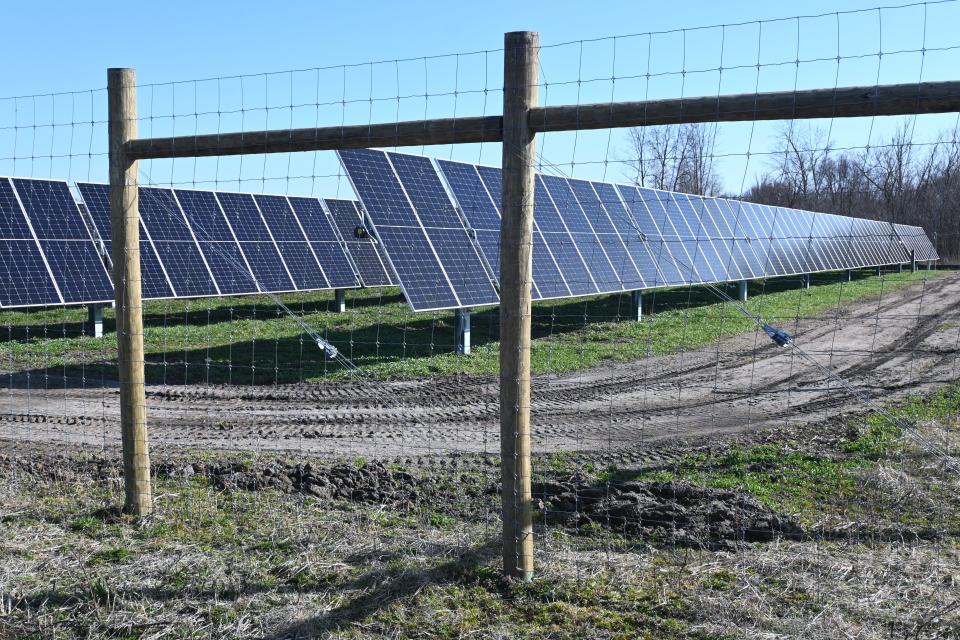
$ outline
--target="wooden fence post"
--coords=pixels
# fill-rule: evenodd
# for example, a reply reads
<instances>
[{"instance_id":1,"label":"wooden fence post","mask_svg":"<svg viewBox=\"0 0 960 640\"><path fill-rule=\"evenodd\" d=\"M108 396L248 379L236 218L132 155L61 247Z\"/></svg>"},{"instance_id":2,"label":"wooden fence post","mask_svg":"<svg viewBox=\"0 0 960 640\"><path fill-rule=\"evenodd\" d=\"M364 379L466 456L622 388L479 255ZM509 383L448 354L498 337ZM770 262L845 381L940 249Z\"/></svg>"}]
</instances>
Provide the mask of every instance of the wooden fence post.
<instances>
[{"instance_id":1,"label":"wooden fence post","mask_svg":"<svg viewBox=\"0 0 960 640\"><path fill-rule=\"evenodd\" d=\"M536 32L514 32L505 34L503 116L501 261L500 342L500 399L503 535L503 558L505 575L531 580L533 573L533 541L531 495L530 392L531 293L532 271L532 230L534 207L534 184L535 135L528 125L529 110L537 104L539 36Z\"/></svg>"},{"instance_id":2,"label":"wooden fence post","mask_svg":"<svg viewBox=\"0 0 960 640\"><path fill-rule=\"evenodd\" d=\"M152 495L148 435L146 423L142 302L141 293L137 162L128 157L126 143L137 137L136 77L134 69L114 68L108 70L109 152L109 167L113 270L115 289L121 424L125 491L125 511L138 516L149 514L152 510Z\"/></svg>"}]
</instances>

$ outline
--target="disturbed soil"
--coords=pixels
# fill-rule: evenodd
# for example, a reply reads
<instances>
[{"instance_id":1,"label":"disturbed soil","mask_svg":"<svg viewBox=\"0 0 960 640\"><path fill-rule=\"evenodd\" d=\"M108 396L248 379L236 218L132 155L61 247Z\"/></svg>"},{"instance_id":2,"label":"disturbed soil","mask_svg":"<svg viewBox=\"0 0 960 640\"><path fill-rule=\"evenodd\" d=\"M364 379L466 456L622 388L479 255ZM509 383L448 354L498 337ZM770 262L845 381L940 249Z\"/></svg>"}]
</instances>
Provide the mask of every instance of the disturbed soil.
<instances>
[{"instance_id":1,"label":"disturbed soil","mask_svg":"<svg viewBox=\"0 0 960 640\"><path fill-rule=\"evenodd\" d=\"M798 346L858 390L858 399L788 348L777 348L762 331L724 339L701 349L561 374L536 376L532 385L533 448L539 453L574 452L618 463L651 464L670 460L672 445L784 427L793 429L837 419L841 413L863 411L863 397L887 401L932 390L956 378L960 372L960 273L891 291L873 300L842 306L827 317L782 320L776 323L794 336ZM498 381L490 377L463 376L401 381L338 381L262 387L198 386L149 386L147 392L151 445L158 456L183 450L265 452L324 458L358 457L409 462L464 455L480 459L499 453ZM118 392L112 387L57 386L56 371L8 374L0 400L0 437L6 449L114 449L120 446Z\"/></svg>"}]
</instances>

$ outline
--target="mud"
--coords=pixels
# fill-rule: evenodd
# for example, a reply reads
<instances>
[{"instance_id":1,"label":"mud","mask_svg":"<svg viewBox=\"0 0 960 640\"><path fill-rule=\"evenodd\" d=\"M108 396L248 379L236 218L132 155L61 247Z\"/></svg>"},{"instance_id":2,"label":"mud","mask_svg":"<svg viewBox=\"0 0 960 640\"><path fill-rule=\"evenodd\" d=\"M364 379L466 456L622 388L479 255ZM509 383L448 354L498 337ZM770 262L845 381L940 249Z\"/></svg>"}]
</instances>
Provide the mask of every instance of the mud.
<instances>
[{"instance_id":1,"label":"mud","mask_svg":"<svg viewBox=\"0 0 960 640\"><path fill-rule=\"evenodd\" d=\"M539 453L573 452L622 464L653 465L674 444L778 428L797 429L865 410L863 404L787 349L778 348L761 332L726 338L701 349L562 374L536 376L532 385L533 449ZM443 460L456 456L491 457L499 453L498 382L493 377L463 376L388 382L330 382L262 387L196 386L152 386L147 389L151 445L157 453L187 450L270 452L317 459L363 457L368 460L402 461ZM768 319L793 334L798 345L870 398L889 401L934 389L960 376L960 273L906 287L866 302L840 307L837 313L819 318ZM25 445L57 449L75 447L114 450L120 444L118 393L113 387L56 386L56 371L49 378L8 375L0 400L0 439L9 451Z\"/></svg>"}]
</instances>

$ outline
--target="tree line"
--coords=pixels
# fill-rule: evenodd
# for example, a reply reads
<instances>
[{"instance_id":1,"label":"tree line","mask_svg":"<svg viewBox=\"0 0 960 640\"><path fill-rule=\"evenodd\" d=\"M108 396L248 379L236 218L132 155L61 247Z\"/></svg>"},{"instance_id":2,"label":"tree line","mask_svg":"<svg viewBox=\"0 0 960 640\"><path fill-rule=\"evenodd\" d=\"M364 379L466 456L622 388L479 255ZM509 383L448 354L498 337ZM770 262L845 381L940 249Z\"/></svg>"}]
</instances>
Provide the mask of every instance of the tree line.
<instances>
[{"instance_id":1,"label":"tree line","mask_svg":"<svg viewBox=\"0 0 960 640\"><path fill-rule=\"evenodd\" d=\"M934 241L944 263L957 263L960 259L960 147L957 143L960 130L956 129L943 133L931 142L913 143L913 120L907 120L888 138L868 147L849 149L836 148L825 128L815 125L790 122L780 129L762 170L751 185L739 196L726 193L718 172L716 125L693 124L630 129L628 138L629 149L625 159L631 179L642 186L709 196L740 197L747 201L921 226Z\"/></svg>"}]
</instances>

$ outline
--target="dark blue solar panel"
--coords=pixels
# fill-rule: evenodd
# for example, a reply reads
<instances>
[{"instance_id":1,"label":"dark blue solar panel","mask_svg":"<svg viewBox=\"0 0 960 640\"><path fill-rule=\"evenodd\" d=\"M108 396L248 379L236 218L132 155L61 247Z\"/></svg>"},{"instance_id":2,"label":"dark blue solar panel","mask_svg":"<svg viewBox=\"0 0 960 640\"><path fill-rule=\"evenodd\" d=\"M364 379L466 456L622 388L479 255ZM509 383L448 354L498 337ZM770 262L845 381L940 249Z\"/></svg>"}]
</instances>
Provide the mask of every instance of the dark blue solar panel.
<instances>
[{"instance_id":1,"label":"dark blue solar panel","mask_svg":"<svg viewBox=\"0 0 960 640\"><path fill-rule=\"evenodd\" d=\"M306 242L283 241L275 243L298 290L314 290L331 288L318 265L318 258L311 249L310 244Z\"/></svg>"},{"instance_id":2,"label":"dark blue solar panel","mask_svg":"<svg viewBox=\"0 0 960 640\"><path fill-rule=\"evenodd\" d=\"M66 183L58 181L14 179L13 183L35 232L64 302L99 302L113 300L114 294L104 261L81 216L80 211Z\"/></svg>"},{"instance_id":3,"label":"dark blue solar panel","mask_svg":"<svg viewBox=\"0 0 960 640\"><path fill-rule=\"evenodd\" d=\"M555 260L573 296L597 293L597 288L572 238L565 228L560 214L550 198L542 181L538 179L535 186L535 202L534 223L538 228Z\"/></svg>"},{"instance_id":4,"label":"dark blue solar panel","mask_svg":"<svg viewBox=\"0 0 960 640\"><path fill-rule=\"evenodd\" d=\"M483 183L477 171L477 167L473 165L445 160L437 160L439 165L464 215L472 228L478 230L500 230L500 218L499 209L496 202L501 197L499 192L493 194L489 192Z\"/></svg>"},{"instance_id":5,"label":"dark blue solar panel","mask_svg":"<svg viewBox=\"0 0 960 640\"><path fill-rule=\"evenodd\" d=\"M408 301L414 310L424 310L460 307L460 303L444 273L440 263L384 152L371 150L343 150L338 153L357 194L390 258Z\"/></svg>"},{"instance_id":6,"label":"dark blue solar panel","mask_svg":"<svg viewBox=\"0 0 960 640\"><path fill-rule=\"evenodd\" d=\"M175 190L175 194L185 215L222 295L255 293L259 290L249 269L245 257L237 243L213 193L209 191Z\"/></svg>"},{"instance_id":7,"label":"dark blue solar panel","mask_svg":"<svg viewBox=\"0 0 960 640\"><path fill-rule=\"evenodd\" d=\"M427 157L391 153L387 153L406 192L462 305L468 306L498 303L498 296L477 250L470 238L433 165Z\"/></svg>"},{"instance_id":8,"label":"dark blue solar panel","mask_svg":"<svg viewBox=\"0 0 960 640\"><path fill-rule=\"evenodd\" d=\"M290 197L289 201L309 240L312 248L329 283L331 288L358 287L357 279L343 246L333 227L333 224L319 199L313 198Z\"/></svg>"},{"instance_id":9,"label":"dark blue solar panel","mask_svg":"<svg viewBox=\"0 0 960 640\"><path fill-rule=\"evenodd\" d=\"M0 258L0 275L4 283L0 288L0 305L7 307L50 304L62 302L27 223L9 180L5 178L0 179Z\"/></svg>"},{"instance_id":10,"label":"dark blue solar panel","mask_svg":"<svg viewBox=\"0 0 960 640\"><path fill-rule=\"evenodd\" d=\"M283 196L255 194L254 198L273 237L276 242L288 241L299 242L307 240L287 198Z\"/></svg>"},{"instance_id":11,"label":"dark blue solar panel","mask_svg":"<svg viewBox=\"0 0 960 640\"><path fill-rule=\"evenodd\" d=\"M338 199L326 199L325 203L356 267L364 286L368 287L387 286L395 283L390 276L390 270L385 257L377 249L377 245L365 225L355 201ZM363 228L367 233L367 237L363 238L357 237L356 231L358 227Z\"/></svg>"},{"instance_id":12,"label":"dark blue solar panel","mask_svg":"<svg viewBox=\"0 0 960 640\"><path fill-rule=\"evenodd\" d=\"M286 264L273 240L252 194L244 194L225 192L216 192L216 198L238 241L261 291L278 292L291 291L295 289L291 276L304 282L323 283L318 288L326 288L325 282L317 266L303 261L295 263L298 274L288 273Z\"/></svg>"},{"instance_id":13,"label":"dark blue solar panel","mask_svg":"<svg viewBox=\"0 0 960 640\"><path fill-rule=\"evenodd\" d=\"M533 232L532 263L533 276L532 295L534 299L551 299L565 297L569 297L571 293L559 269L553 256L547 247L541 234L535 224ZM490 194L502 194L502 182L501 169L479 166L478 171Z\"/></svg>"},{"instance_id":14,"label":"dark blue solar panel","mask_svg":"<svg viewBox=\"0 0 960 640\"><path fill-rule=\"evenodd\" d=\"M13 178L13 183L25 211L30 220L37 237L43 239L78 240L89 236L66 182Z\"/></svg>"},{"instance_id":15,"label":"dark blue solar panel","mask_svg":"<svg viewBox=\"0 0 960 640\"><path fill-rule=\"evenodd\" d=\"M57 304L61 301L34 240L14 240L0 239L0 274L3 278L4 284L0 289L0 305L6 307Z\"/></svg>"},{"instance_id":16,"label":"dark blue solar panel","mask_svg":"<svg viewBox=\"0 0 960 640\"><path fill-rule=\"evenodd\" d=\"M139 188L139 204L141 219L152 240L153 244L177 295L181 297L214 296L218 294L217 289L196 243L185 221L171 190L155 188Z\"/></svg>"},{"instance_id":17,"label":"dark blue solar panel","mask_svg":"<svg viewBox=\"0 0 960 640\"><path fill-rule=\"evenodd\" d=\"M324 272L328 268L325 263L321 269L322 260L311 249L289 201L285 196L274 196L257 194L253 198L256 202L289 272L299 289L328 289L332 286Z\"/></svg>"},{"instance_id":18,"label":"dark blue solar panel","mask_svg":"<svg viewBox=\"0 0 960 640\"><path fill-rule=\"evenodd\" d=\"M662 286L689 282L687 262L680 263L673 257L673 250L682 251L682 247L675 231L665 218L665 212L654 191L626 185L616 185L631 216L631 230L634 224L638 230L625 233L624 227L620 227L622 236L628 236L628 243L642 242L656 266L659 277L653 285L647 280L649 286ZM631 252L637 260L637 244L631 244ZM643 276L647 277L646 269Z\"/></svg>"},{"instance_id":19,"label":"dark blue solar panel","mask_svg":"<svg viewBox=\"0 0 960 640\"><path fill-rule=\"evenodd\" d=\"M239 242L250 241L261 241L268 242L273 241L251 193L216 192L216 197Z\"/></svg>"},{"instance_id":20,"label":"dark blue solar panel","mask_svg":"<svg viewBox=\"0 0 960 640\"><path fill-rule=\"evenodd\" d=\"M611 292L624 290L625 287L607 255L605 245L620 241L617 237L602 238L596 234L568 181L564 178L544 175L542 180L553 202L560 214L596 286L598 292Z\"/></svg>"},{"instance_id":21,"label":"dark blue solar panel","mask_svg":"<svg viewBox=\"0 0 960 640\"><path fill-rule=\"evenodd\" d=\"M731 211L726 205L726 201L715 198L703 198L702 203L711 213L711 218L718 234L714 244L718 251L723 253L726 264L724 270L730 279L748 279L754 277L752 264L750 259L744 251L752 252L751 248L743 246L743 234L738 232L740 220L735 215L731 215Z\"/></svg>"},{"instance_id":22,"label":"dark blue solar panel","mask_svg":"<svg viewBox=\"0 0 960 640\"><path fill-rule=\"evenodd\" d=\"M0 178L0 239L34 239L25 216L10 182L8 178Z\"/></svg>"},{"instance_id":23,"label":"dark blue solar panel","mask_svg":"<svg viewBox=\"0 0 960 640\"><path fill-rule=\"evenodd\" d=\"M143 232L141 223L140 238L141 293L144 299L154 299L173 298L174 294L168 282L152 244ZM109 188L107 184L78 183L77 185L95 227L112 261L112 249L109 194Z\"/></svg>"},{"instance_id":24,"label":"dark blue solar panel","mask_svg":"<svg viewBox=\"0 0 960 640\"><path fill-rule=\"evenodd\" d=\"M499 281L500 259L500 215L497 201L501 192L491 193L480 178L477 166L444 160L437 160L455 198L469 225L474 232L476 240L497 281Z\"/></svg>"},{"instance_id":25,"label":"dark blue solar panel","mask_svg":"<svg viewBox=\"0 0 960 640\"><path fill-rule=\"evenodd\" d=\"M651 254L651 243L641 238L637 223L633 218L613 185L605 183L588 183L599 200L600 205L609 218L610 228L618 235L627 255L638 273L643 287L652 287L661 286L665 283L664 276L657 270L657 261ZM577 194L579 181L571 181ZM661 246L660 239L656 236L657 247ZM585 207L589 218L589 208ZM629 282L629 278L625 277L625 283Z\"/></svg>"}]
</instances>

